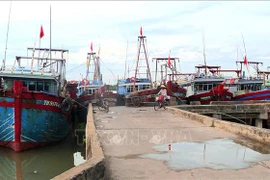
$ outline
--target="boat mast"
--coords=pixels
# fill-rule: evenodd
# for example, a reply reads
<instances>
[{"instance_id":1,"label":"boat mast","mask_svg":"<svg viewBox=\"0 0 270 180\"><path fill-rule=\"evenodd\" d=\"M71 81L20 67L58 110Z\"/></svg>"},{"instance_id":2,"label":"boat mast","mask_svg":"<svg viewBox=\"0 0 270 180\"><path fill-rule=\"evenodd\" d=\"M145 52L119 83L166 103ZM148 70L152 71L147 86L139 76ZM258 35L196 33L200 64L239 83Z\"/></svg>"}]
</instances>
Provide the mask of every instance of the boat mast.
<instances>
[{"instance_id":1,"label":"boat mast","mask_svg":"<svg viewBox=\"0 0 270 180\"><path fill-rule=\"evenodd\" d=\"M7 49L8 37L9 31L10 19L11 13L12 1L10 1L10 5L8 19L7 31L6 38L5 50L3 62L2 66L2 70L5 70L5 65L6 57Z\"/></svg>"},{"instance_id":2,"label":"boat mast","mask_svg":"<svg viewBox=\"0 0 270 180\"><path fill-rule=\"evenodd\" d=\"M50 69L52 72L52 61L51 48L51 4L50 7L50 46L49 50L50 58Z\"/></svg>"},{"instance_id":3,"label":"boat mast","mask_svg":"<svg viewBox=\"0 0 270 180\"><path fill-rule=\"evenodd\" d=\"M205 66L205 76L207 76L207 70L206 65L207 67L206 61L205 48L205 33L203 28L202 26L202 30L201 33L202 31L202 36L203 50L204 66Z\"/></svg>"},{"instance_id":4,"label":"boat mast","mask_svg":"<svg viewBox=\"0 0 270 180\"><path fill-rule=\"evenodd\" d=\"M139 45L138 49L137 60L135 72L135 80L133 86L133 90L135 90L135 86L136 80L138 74L146 74L147 78L151 79L150 80L150 88L152 88L152 81L151 74L150 70L149 65L147 54L146 48L145 45L146 41L145 43L146 36L143 36L142 30L142 26L140 30L140 35L138 37ZM146 72L144 73L139 73L139 68L140 54L143 53L145 54L145 59L144 59L146 62ZM141 47L143 47L144 52L141 52ZM140 67L142 67L141 65Z\"/></svg>"},{"instance_id":5,"label":"boat mast","mask_svg":"<svg viewBox=\"0 0 270 180\"><path fill-rule=\"evenodd\" d=\"M125 66L124 77L125 80L126 78L127 64L127 59L128 45L128 39L127 39L126 52Z\"/></svg>"}]
</instances>

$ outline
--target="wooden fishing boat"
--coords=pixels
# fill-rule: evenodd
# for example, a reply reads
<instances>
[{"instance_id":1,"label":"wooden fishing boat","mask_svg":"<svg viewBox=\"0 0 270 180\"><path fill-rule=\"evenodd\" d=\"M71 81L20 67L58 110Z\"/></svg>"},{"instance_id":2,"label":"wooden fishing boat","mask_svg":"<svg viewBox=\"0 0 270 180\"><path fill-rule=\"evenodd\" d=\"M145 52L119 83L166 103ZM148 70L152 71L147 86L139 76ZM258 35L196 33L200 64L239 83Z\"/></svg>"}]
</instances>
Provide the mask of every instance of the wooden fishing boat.
<instances>
[{"instance_id":1,"label":"wooden fishing boat","mask_svg":"<svg viewBox=\"0 0 270 180\"><path fill-rule=\"evenodd\" d=\"M3 67L0 72L1 85L0 92L0 113L1 117L0 122L0 145L12 148L17 152L32 148L57 142L63 139L68 133L70 129L69 113L72 107L72 102L67 96L65 88L66 84L65 77L63 73L66 61L63 57L59 59L55 58L44 58L34 57L34 52L32 57L25 57L17 56L15 60L17 66L7 67ZM25 65L29 59L38 63L42 61L45 63L50 61L52 63L58 65L58 69L48 66L43 66L40 70L40 67L27 69ZM41 51L48 53L49 51L62 54L68 52L68 50L37 48L27 48L31 51Z\"/></svg>"}]
</instances>

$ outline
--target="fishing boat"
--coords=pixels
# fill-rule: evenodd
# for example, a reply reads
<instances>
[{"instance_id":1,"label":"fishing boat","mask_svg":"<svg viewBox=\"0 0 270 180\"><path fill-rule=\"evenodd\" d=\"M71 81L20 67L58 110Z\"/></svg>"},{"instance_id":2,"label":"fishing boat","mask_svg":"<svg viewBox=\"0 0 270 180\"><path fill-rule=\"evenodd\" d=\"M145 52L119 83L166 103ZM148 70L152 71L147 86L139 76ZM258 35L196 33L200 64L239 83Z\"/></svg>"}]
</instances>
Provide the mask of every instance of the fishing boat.
<instances>
[{"instance_id":1,"label":"fishing boat","mask_svg":"<svg viewBox=\"0 0 270 180\"><path fill-rule=\"evenodd\" d=\"M230 86L235 95L234 98L235 101L241 101L262 100L270 100L270 95L269 84L267 83L267 79L265 78L265 74L269 74L269 72L265 71L260 71L259 68L259 64L263 65L262 64L262 62L253 61L249 62L242 61L238 61L236 62L241 64L241 68L240 69L242 73L242 64L246 65L251 64L255 65L256 75L255 77L245 77L245 74L243 70L243 73L239 78L235 79L231 79Z\"/></svg>"},{"instance_id":2,"label":"fishing boat","mask_svg":"<svg viewBox=\"0 0 270 180\"><path fill-rule=\"evenodd\" d=\"M122 96L125 101L125 106L130 106L132 105L136 107L140 106L142 104L154 102L156 101L156 96L160 89L160 85L162 84L166 85L167 91L169 96L175 97L182 102L186 97L186 89L180 87L174 80L174 76L176 72L176 58L153 58L156 64L156 74L158 70L157 67L158 62L165 62L161 67L165 66L166 69L165 76L161 73L161 80L160 84L157 84L157 76L155 76L155 81L153 84L152 80L151 73L149 65L147 52L146 47L146 36L144 36L142 32L142 27L140 30L140 34L138 37L138 52L137 56L135 72L134 76L123 80L118 80L117 91L118 89L118 94L122 95ZM171 70L171 74L167 76L167 69ZM144 54L144 56L141 57L141 54Z\"/></svg>"},{"instance_id":3,"label":"fishing boat","mask_svg":"<svg viewBox=\"0 0 270 180\"><path fill-rule=\"evenodd\" d=\"M53 49L47 48L28 48L28 51L33 51L33 57L28 57L16 56L16 58L13 66L9 67L3 66L0 72L1 85L0 92L0 113L1 117L0 122L0 145L12 148L13 150L17 152L32 148L57 142L63 139L68 133L70 129L69 113L71 109L72 103L70 99L67 96L65 88L66 84L65 75L65 64L64 53L68 53L68 50ZM60 58L44 58L34 56L36 51L47 54L49 52L60 53L62 57ZM27 61L31 59L31 67L27 69Z\"/></svg>"},{"instance_id":4,"label":"fishing boat","mask_svg":"<svg viewBox=\"0 0 270 180\"><path fill-rule=\"evenodd\" d=\"M187 73L188 75L187 82L183 83L182 82L182 86L187 88L187 99L188 103L192 104L195 103L204 104L208 104L212 101L228 101L232 100L234 94L230 92L229 93L228 88L224 88L225 81L226 79L220 75L220 72L221 66L211 66L206 64L205 43L205 38L204 31L202 28L202 34L203 52L204 64L202 65L195 66L198 72L194 73Z\"/></svg>"},{"instance_id":5,"label":"fishing boat","mask_svg":"<svg viewBox=\"0 0 270 180\"><path fill-rule=\"evenodd\" d=\"M138 37L138 51L134 76L124 79L119 79L117 85L117 92L122 98L125 102L125 105L128 106L132 105L136 106L136 107L141 105L139 104L150 102L154 102L155 100L155 96L158 92L158 88L153 88L152 83L151 73L150 71L147 53L146 46L146 36L144 36L142 30L142 26L140 29L140 34ZM140 55L144 54L144 56Z\"/></svg>"},{"instance_id":6,"label":"fishing boat","mask_svg":"<svg viewBox=\"0 0 270 180\"><path fill-rule=\"evenodd\" d=\"M82 80L78 81L77 86L77 97L75 98L76 106L75 104L76 110L76 114L78 115L78 119L81 121L85 122L86 120L87 111L88 107L88 104L91 103L95 104L97 102L98 98L98 94L94 92L98 92L101 87L104 86L102 79L102 76L100 72L100 68L99 59L95 52L93 52L93 46L91 42L90 48L91 52L87 53L86 68L86 75Z\"/></svg>"},{"instance_id":7,"label":"fishing boat","mask_svg":"<svg viewBox=\"0 0 270 180\"><path fill-rule=\"evenodd\" d=\"M177 81L182 77L179 76L180 72L177 71L177 62L180 62L180 59L175 57L170 57L170 54L168 58L162 58L160 57L156 58L152 58L153 61L155 61L155 68L156 66L155 73L155 86L159 85L157 84L162 84L166 85L167 93L169 95L171 103L173 104L173 99L172 101L171 97L174 97L176 101L174 102L177 104L186 104L186 96L187 90L179 85ZM160 72L160 83L157 83L158 81L157 73ZM158 68L158 64L160 64L160 71Z\"/></svg>"},{"instance_id":8,"label":"fishing boat","mask_svg":"<svg viewBox=\"0 0 270 180\"><path fill-rule=\"evenodd\" d=\"M68 52L68 50L56 49L52 49L50 44L50 48L27 48L27 54L32 54L32 56L16 56L14 62L6 61L6 55L5 57L0 72L0 146L8 147L18 152L40 146L56 143L66 137L70 129L69 113L72 107L72 103L67 94L66 89L65 64L66 62L65 56ZM40 41L44 34L43 27L41 25L40 32Z\"/></svg>"},{"instance_id":9,"label":"fishing boat","mask_svg":"<svg viewBox=\"0 0 270 180\"><path fill-rule=\"evenodd\" d=\"M77 82L77 96L75 99L75 113L79 120L80 121L85 122L86 120L87 111L89 103L93 103L91 104L95 105L99 99L102 93L103 98L107 100L110 104L111 106L117 104L117 99L119 95L110 91L107 85L103 83L102 76L100 69L100 59L99 50L97 55L93 50L93 45L91 42L90 48L91 52L87 53L86 74L85 78Z\"/></svg>"},{"instance_id":10,"label":"fishing boat","mask_svg":"<svg viewBox=\"0 0 270 180\"><path fill-rule=\"evenodd\" d=\"M212 101L231 101L233 98L233 93L229 91L229 88L225 88L224 86L225 86L226 79L223 77L218 73L212 73L211 75L210 71L214 72L212 71L215 69L219 69L222 67L218 66L203 65L194 66L198 69L196 73L187 73L188 76L187 81L182 83L181 86L186 88L187 90L187 100L189 104L199 103L200 104L205 105L203 104L208 104ZM218 72L220 71L215 71Z\"/></svg>"}]
</instances>

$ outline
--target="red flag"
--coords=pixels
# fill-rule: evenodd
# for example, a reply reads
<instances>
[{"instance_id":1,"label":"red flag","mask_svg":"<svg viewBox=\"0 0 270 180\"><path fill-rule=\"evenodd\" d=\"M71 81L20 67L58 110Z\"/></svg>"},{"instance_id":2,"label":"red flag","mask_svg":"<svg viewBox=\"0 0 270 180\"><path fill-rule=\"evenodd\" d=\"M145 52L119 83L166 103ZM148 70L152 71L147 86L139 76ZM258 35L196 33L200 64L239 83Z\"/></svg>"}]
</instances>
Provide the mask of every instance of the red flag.
<instances>
[{"instance_id":1,"label":"red flag","mask_svg":"<svg viewBox=\"0 0 270 180\"><path fill-rule=\"evenodd\" d=\"M41 24L40 31L40 39L44 36L44 32L43 27Z\"/></svg>"},{"instance_id":2,"label":"red flag","mask_svg":"<svg viewBox=\"0 0 270 180\"><path fill-rule=\"evenodd\" d=\"M171 66L170 56L169 54L168 61L168 66Z\"/></svg>"},{"instance_id":3,"label":"red flag","mask_svg":"<svg viewBox=\"0 0 270 180\"><path fill-rule=\"evenodd\" d=\"M93 45L91 41L90 50L93 51Z\"/></svg>"},{"instance_id":4,"label":"red flag","mask_svg":"<svg viewBox=\"0 0 270 180\"><path fill-rule=\"evenodd\" d=\"M142 28L141 26L140 28L140 35L142 36L143 35Z\"/></svg>"},{"instance_id":5,"label":"red flag","mask_svg":"<svg viewBox=\"0 0 270 180\"><path fill-rule=\"evenodd\" d=\"M235 79L233 78L230 79L230 84L234 84Z\"/></svg>"},{"instance_id":6,"label":"red flag","mask_svg":"<svg viewBox=\"0 0 270 180\"><path fill-rule=\"evenodd\" d=\"M245 54L244 59L244 64L247 65L248 64L247 59Z\"/></svg>"}]
</instances>

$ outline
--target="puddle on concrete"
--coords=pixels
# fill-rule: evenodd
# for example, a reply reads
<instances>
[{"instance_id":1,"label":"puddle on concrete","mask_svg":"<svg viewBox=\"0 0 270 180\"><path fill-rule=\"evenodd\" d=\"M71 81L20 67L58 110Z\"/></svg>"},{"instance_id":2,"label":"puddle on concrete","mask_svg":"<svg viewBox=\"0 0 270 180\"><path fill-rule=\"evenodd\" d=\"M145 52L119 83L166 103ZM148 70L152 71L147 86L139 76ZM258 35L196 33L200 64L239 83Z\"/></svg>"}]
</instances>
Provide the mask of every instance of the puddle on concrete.
<instances>
[{"instance_id":1,"label":"puddle on concrete","mask_svg":"<svg viewBox=\"0 0 270 180\"><path fill-rule=\"evenodd\" d=\"M155 146L152 148L159 152L158 154L148 154L140 155L141 158L148 158L157 160L164 161L169 168L175 170L186 170L198 168L224 169L238 169L247 168L256 164L261 161L266 161L270 160L270 154L263 154L259 152L253 150L245 146L236 143L232 140L228 139L217 139L203 142L191 142L171 143L171 151L168 150L168 144Z\"/></svg>"}]
</instances>

